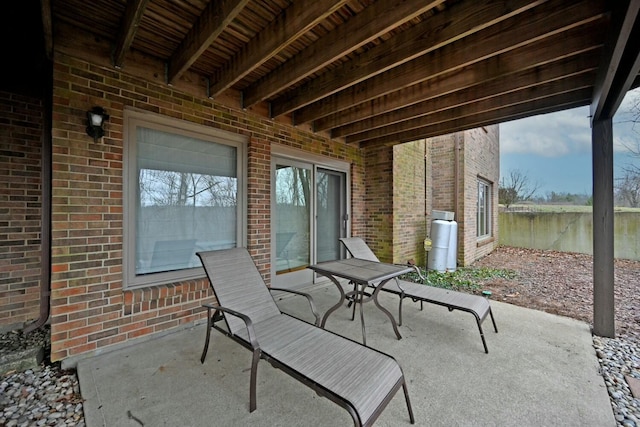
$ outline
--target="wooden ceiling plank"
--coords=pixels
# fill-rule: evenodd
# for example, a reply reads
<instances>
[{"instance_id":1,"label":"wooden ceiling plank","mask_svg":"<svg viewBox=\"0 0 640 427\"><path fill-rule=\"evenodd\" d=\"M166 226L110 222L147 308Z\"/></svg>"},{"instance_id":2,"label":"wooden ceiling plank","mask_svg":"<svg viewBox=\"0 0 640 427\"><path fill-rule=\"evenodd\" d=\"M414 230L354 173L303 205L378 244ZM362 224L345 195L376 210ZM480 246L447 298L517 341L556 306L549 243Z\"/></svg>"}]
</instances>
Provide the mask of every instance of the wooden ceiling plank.
<instances>
[{"instance_id":1,"label":"wooden ceiling plank","mask_svg":"<svg viewBox=\"0 0 640 427\"><path fill-rule=\"evenodd\" d=\"M251 0L222 0L220 1L211 1L181 43L179 47L169 60L167 79L168 83L172 83L182 75L212 43L229 25L249 2Z\"/></svg>"},{"instance_id":2,"label":"wooden ceiling plank","mask_svg":"<svg viewBox=\"0 0 640 427\"><path fill-rule=\"evenodd\" d=\"M226 64L213 81L210 90L210 95L214 97L231 86L278 53L285 47L298 38L345 4L349 0L304 0L302 1L295 1L264 29L251 40Z\"/></svg>"},{"instance_id":3,"label":"wooden ceiling plank","mask_svg":"<svg viewBox=\"0 0 640 427\"><path fill-rule=\"evenodd\" d=\"M40 7L41 5L41 15L43 31L44 39L44 51L47 58L51 60L53 57L53 28L52 19L51 0L41 0Z\"/></svg>"},{"instance_id":4,"label":"wooden ceiling plank","mask_svg":"<svg viewBox=\"0 0 640 427\"><path fill-rule=\"evenodd\" d=\"M116 40L112 58L113 64L116 68L121 68L123 64L125 55L128 52L133 41L146 7L148 0L133 0L127 2L125 11Z\"/></svg>"},{"instance_id":5,"label":"wooden ceiling plank","mask_svg":"<svg viewBox=\"0 0 640 427\"><path fill-rule=\"evenodd\" d=\"M321 131L336 128L420 102L489 81L495 78L560 60L566 56L586 54L601 47L599 40L604 28L602 24L597 27L575 28L553 37L536 42L471 65L459 70L454 70L435 78L404 88L380 98L329 115L314 121L314 130Z\"/></svg>"},{"instance_id":6,"label":"wooden ceiling plank","mask_svg":"<svg viewBox=\"0 0 640 427\"><path fill-rule=\"evenodd\" d=\"M594 88L593 100L590 107L592 122L604 118L610 118L614 115L619 103L614 110L605 107L611 97L619 97L619 94L612 93L620 88L614 88L614 81L620 70L619 69L628 44L635 44L637 49L638 40L630 39L640 10L640 1L631 0L626 2L622 1L615 2L611 18L611 27L608 32L609 36L605 45L603 60ZM634 76L638 73L637 69Z\"/></svg>"},{"instance_id":7,"label":"wooden ceiling plank","mask_svg":"<svg viewBox=\"0 0 640 427\"><path fill-rule=\"evenodd\" d=\"M272 115L276 117L302 107L401 64L488 27L538 5L544 1L517 0L501 1L493 0L485 3L471 2L463 2L454 4L443 12L421 22L409 29L361 54L335 69L281 96L272 102Z\"/></svg>"},{"instance_id":8,"label":"wooden ceiling plank","mask_svg":"<svg viewBox=\"0 0 640 427\"><path fill-rule=\"evenodd\" d=\"M346 137L347 143L355 143L380 138L384 136L396 134L410 130L424 127L425 123L434 124L450 121L452 117L462 117L469 113L477 114L496 110L512 105L518 105L529 101L546 98L562 93L592 87L595 74L595 66L594 71L571 75L563 78L540 84L532 85L528 87L502 93L498 93L494 96L486 98L471 97L470 101L463 104L453 104L448 108L443 108L437 111L426 110L420 116ZM468 110L467 106L473 106L472 110Z\"/></svg>"},{"instance_id":9,"label":"wooden ceiling plank","mask_svg":"<svg viewBox=\"0 0 640 427\"><path fill-rule=\"evenodd\" d=\"M552 12L547 8L535 8L469 36L428 54L408 62L335 94L295 111L296 124L305 123L387 94L458 68L464 67L499 54L592 22L603 19L606 10L602 1L599 8L584 8L580 2L573 2L568 6L564 0L552 0L549 4L555 5Z\"/></svg>"},{"instance_id":10,"label":"wooden ceiling plank","mask_svg":"<svg viewBox=\"0 0 640 427\"><path fill-rule=\"evenodd\" d=\"M593 87L587 87L576 91L558 94L545 98L534 100L526 100L522 103L513 105L505 106L495 110L476 113L472 104L464 107L470 114L456 115L447 121L379 138L361 142L360 147L367 148L380 145L392 145L446 134L459 131L505 122L535 115L564 110L581 106L589 105Z\"/></svg>"},{"instance_id":11,"label":"wooden ceiling plank","mask_svg":"<svg viewBox=\"0 0 640 427\"><path fill-rule=\"evenodd\" d=\"M398 0L379 0L346 22L308 46L298 54L272 72L253 84L244 91L244 97L245 107L249 107L278 93L334 61L395 28L432 9L445 0L434 0L427 2L414 2Z\"/></svg>"},{"instance_id":12,"label":"wooden ceiling plank","mask_svg":"<svg viewBox=\"0 0 640 427\"><path fill-rule=\"evenodd\" d=\"M575 78L587 72L590 78L597 67L599 56L595 50L586 54L561 59L560 61L548 63L538 67L534 67L512 74L503 75L492 80L480 82L476 85L465 89L429 99L412 105L337 128L331 130L331 136L335 138L365 133L383 126L387 126L469 103L486 99L569 77Z\"/></svg>"}]
</instances>

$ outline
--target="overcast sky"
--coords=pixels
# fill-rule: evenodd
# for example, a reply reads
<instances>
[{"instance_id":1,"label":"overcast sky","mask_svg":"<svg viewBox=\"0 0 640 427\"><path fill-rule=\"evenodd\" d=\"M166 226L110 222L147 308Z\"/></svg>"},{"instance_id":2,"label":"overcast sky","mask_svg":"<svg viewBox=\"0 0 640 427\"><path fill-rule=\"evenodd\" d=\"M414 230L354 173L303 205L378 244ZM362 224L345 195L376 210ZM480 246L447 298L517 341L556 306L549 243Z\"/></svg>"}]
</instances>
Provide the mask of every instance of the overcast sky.
<instances>
[{"instance_id":1,"label":"overcast sky","mask_svg":"<svg viewBox=\"0 0 640 427\"><path fill-rule=\"evenodd\" d=\"M553 191L559 193L592 194L591 131L589 117L589 106L568 110L500 124L501 176L507 176L511 170L517 170L527 175L531 182L537 182L539 186L538 195L543 196ZM630 121L629 107L633 98L640 99L640 88L628 93L614 119L614 161L615 177L620 176L622 167L632 164L640 165L640 160L629 156L625 146L637 147L640 140L640 122L634 126Z\"/></svg>"}]
</instances>

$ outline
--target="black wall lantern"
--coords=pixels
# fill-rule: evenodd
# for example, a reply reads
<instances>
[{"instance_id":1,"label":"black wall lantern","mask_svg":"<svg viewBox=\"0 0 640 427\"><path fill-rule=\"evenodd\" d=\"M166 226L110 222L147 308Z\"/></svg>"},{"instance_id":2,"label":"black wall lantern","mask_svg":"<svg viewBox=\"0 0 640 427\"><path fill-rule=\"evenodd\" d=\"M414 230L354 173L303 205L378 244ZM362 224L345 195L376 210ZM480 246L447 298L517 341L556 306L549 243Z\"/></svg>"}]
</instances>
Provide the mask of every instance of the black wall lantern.
<instances>
[{"instance_id":1,"label":"black wall lantern","mask_svg":"<svg viewBox=\"0 0 640 427\"><path fill-rule=\"evenodd\" d=\"M98 107L96 106L87 112L87 116L88 124L86 130L88 135L94 138L94 142L97 142L98 139L103 137L105 133L103 127L104 121L108 121L109 116L102 107Z\"/></svg>"}]
</instances>

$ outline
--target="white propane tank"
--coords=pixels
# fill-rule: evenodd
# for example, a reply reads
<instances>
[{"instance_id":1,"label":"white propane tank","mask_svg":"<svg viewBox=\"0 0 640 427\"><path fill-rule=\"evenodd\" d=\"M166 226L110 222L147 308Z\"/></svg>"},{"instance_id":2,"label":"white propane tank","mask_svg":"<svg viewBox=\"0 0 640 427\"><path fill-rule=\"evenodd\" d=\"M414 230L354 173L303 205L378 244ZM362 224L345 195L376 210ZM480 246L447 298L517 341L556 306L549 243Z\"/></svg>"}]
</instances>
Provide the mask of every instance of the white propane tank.
<instances>
[{"instance_id":1,"label":"white propane tank","mask_svg":"<svg viewBox=\"0 0 640 427\"><path fill-rule=\"evenodd\" d=\"M449 221L451 228L450 236L449 240L446 267L446 272L455 272L457 267L457 232L458 226L456 221Z\"/></svg>"},{"instance_id":2,"label":"white propane tank","mask_svg":"<svg viewBox=\"0 0 640 427\"><path fill-rule=\"evenodd\" d=\"M431 229L430 234L432 242L432 248L428 256L427 268L430 270L435 270L439 272L445 272L447 268L448 249L452 227L451 225L451 221L439 220L433 220L431 224Z\"/></svg>"}]
</instances>

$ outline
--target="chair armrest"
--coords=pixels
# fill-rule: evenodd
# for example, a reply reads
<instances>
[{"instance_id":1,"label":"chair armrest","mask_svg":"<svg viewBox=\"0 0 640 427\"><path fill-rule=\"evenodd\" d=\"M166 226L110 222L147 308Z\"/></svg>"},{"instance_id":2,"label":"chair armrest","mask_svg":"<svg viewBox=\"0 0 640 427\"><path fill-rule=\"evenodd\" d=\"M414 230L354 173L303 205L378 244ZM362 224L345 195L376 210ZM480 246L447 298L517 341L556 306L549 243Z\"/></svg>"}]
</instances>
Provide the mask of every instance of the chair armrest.
<instances>
[{"instance_id":1,"label":"chair armrest","mask_svg":"<svg viewBox=\"0 0 640 427\"><path fill-rule=\"evenodd\" d=\"M409 264L415 271L419 277L422 282L422 284L424 284L426 283L426 279L422 274L420 270L417 265L413 264Z\"/></svg>"},{"instance_id":2,"label":"chair armrest","mask_svg":"<svg viewBox=\"0 0 640 427\"><path fill-rule=\"evenodd\" d=\"M222 311L231 315L239 318L243 320L246 326L251 347L254 351L260 349L256 334L254 329L252 321L249 316L231 309L220 306L213 304L203 304L203 307L206 307L210 316L210 310Z\"/></svg>"},{"instance_id":3,"label":"chair armrest","mask_svg":"<svg viewBox=\"0 0 640 427\"><path fill-rule=\"evenodd\" d=\"M426 283L426 279L422 274L418 266L412 263L408 262L405 264L394 264L396 265L405 267L407 266L413 268L413 269L418 276L422 282L422 284L425 284Z\"/></svg>"},{"instance_id":4,"label":"chair armrest","mask_svg":"<svg viewBox=\"0 0 640 427\"><path fill-rule=\"evenodd\" d=\"M319 326L320 322L320 315L317 310L315 303L311 295L306 293L294 290L274 287L270 287L269 290L272 291L279 291L286 292L306 297L309 304L312 312L316 320L315 322L315 326Z\"/></svg>"}]
</instances>

